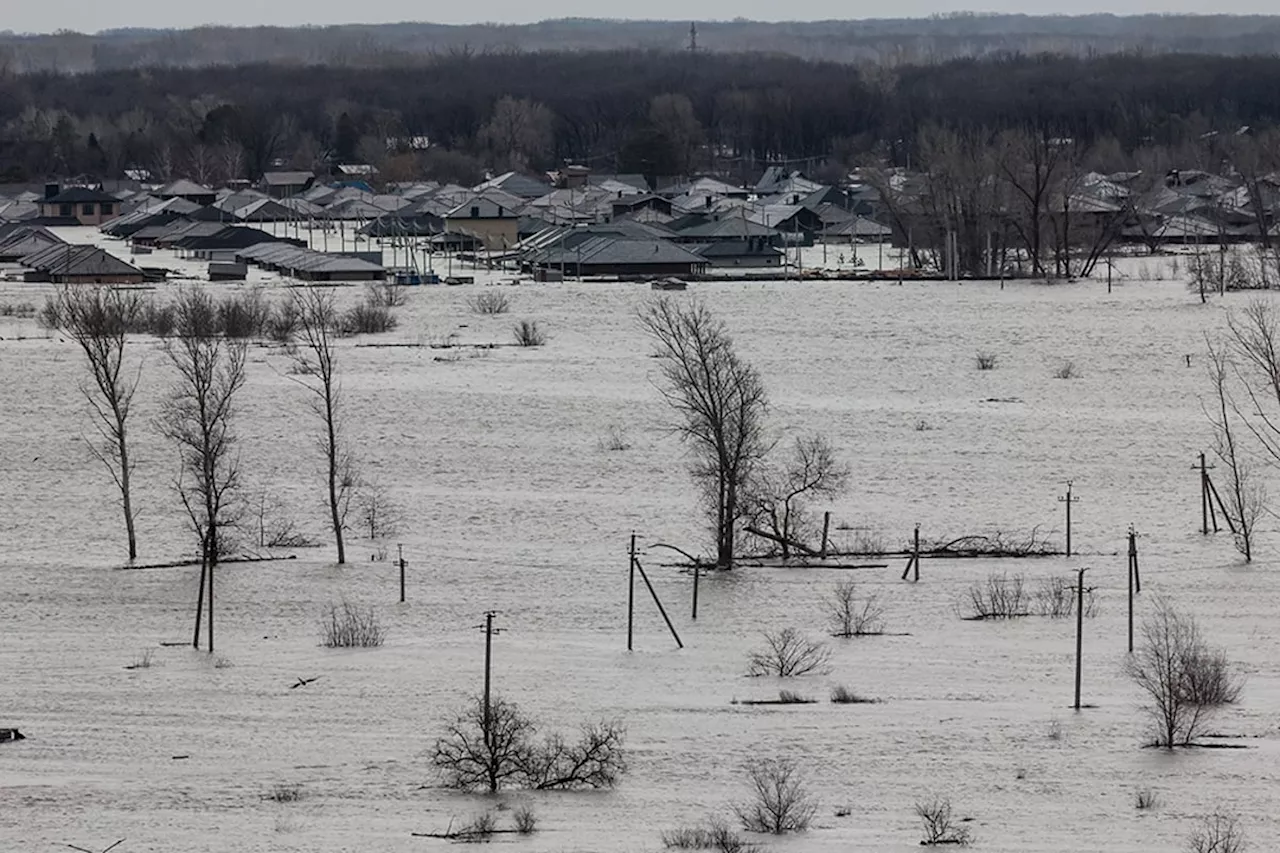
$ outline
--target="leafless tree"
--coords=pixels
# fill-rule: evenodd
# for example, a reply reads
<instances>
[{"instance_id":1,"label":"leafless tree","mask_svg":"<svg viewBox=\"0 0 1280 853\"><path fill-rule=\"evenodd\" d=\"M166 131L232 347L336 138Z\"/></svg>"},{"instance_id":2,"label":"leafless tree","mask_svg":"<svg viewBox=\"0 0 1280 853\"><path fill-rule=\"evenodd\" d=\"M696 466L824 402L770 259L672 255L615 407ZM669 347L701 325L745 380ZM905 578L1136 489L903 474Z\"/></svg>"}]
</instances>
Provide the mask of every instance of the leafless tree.
<instances>
[{"instance_id":1,"label":"leafless tree","mask_svg":"<svg viewBox=\"0 0 1280 853\"><path fill-rule=\"evenodd\" d=\"M1032 266L1033 275L1042 276L1047 273L1043 265L1043 249L1046 222L1052 189L1061 177L1064 152L1069 145L1069 140L1057 139L1044 130L1019 129L1002 132L996 139L996 160L999 174L1009 189L1015 208L1021 210L1012 220L1012 225L1023 243Z\"/></svg>"},{"instance_id":2,"label":"leafless tree","mask_svg":"<svg viewBox=\"0 0 1280 853\"><path fill-rule=\"evenodd\" d=\"M446 785L465 790L480 790L495 794L504 787L518 787L539 790L563 790L608 788L614 786L626 769L623 745L625 730L616 723L604 722L583 726L579 738L571 743L559 735L551 735L541 743L535 742L536 726L515 704L498 697L491 698L487 716L483 697L477 697L447 726L445 734L436 741L434 762L443 774Z\"/></svg>"},{"instance_id":3,"label":"leafless tree","mask_svg":"<svg viewBox=\"0 0 1280 853\"><path fill-rule=\"evenodd\" d=\"M554 116L544 105L531 100L505 96L497 101L490 119L479 131L479 138L491 152L495 163L504 168L525 168L532 162L544 157L550 151L553 134Z\"/></svg>"},{"instance_id":4,"label":"leafless tree","mask_svg":"<svg viewBox=\"0 0 1280 853\"><path fill-rule=\"evenodd\" d=\"M794 761L788 758L766 758L751 762L746 768L751 791L750 800L732 806L745 830L779 835L807 830L818 808L807 791L803 777Z\"/></svg>"},{"instance_id":5,"label":"leafless tree","mask_svg":"<svg viewBox=\"0 0 1280 853\"><path fill-rule=\"evenodd\" d=\"M915 810L922 823L924 838L920 843L924 846L947 845L968 846L972 841L972 835L968 827L962 825L954 818L952 805L949 799L935 796L929 800L916 803Z\"/></svg>"},{"instance_id":6,"label":"leafless tree","mask_svg":"<svg viewBox=\"0 0 1280 853\"><path fill-rule=\"evenodd\" d=\"M778 467L759 465L749 484L747 495L748 507L754 522L777 537L784 559L790 556L791 544L806 534L809 520L806 503L813 498L834 496L843 491L849 478L849 468L838 460L829 441L822 435L816 434L797 438L784 462Z\"/></svg>"},{"instance_id":7,"label":"leafless tree","mask_svg":"<svg viewBox=\"0 0 1280 853\"><path fill-rule=\"evenodd\" d=\"M1155 611L1144 621L1141 631L1142 642L1126 665L1128 673L1146 695L1148 702L1144 709L1156 727L1155 745L1168 748L1191 745L1217 707L1239 698L1240 686L1223 655L1205 645L1194 617L1180 614L1166 603L1160 603Z\"/></svg>"},{"instance_id":8,"label":"leafless tree","mask_svg":"<svg viewBox=\"0 0 1280 853\"><path fill-rule=\"evenodd\" d=\"M787 628L780 631L767 631L763 633L765 643L763 647L751 653L748 659L748 676L760 676L795 677L819 672L825 667L829 659L829 651L824 643L810 640L794 628Z\"/></svg>"},{"instance_id":9,"label":"leafless tree","mask_svg":"<svg viewBox=\"0 0 1280 853\"><path fill-rule=\"evenodd\" d=\"M175 303L176 333L165 341L165 350L179 377L163 406L158 423L161 432L177 446L181 465L175 485L198 541L202 569L197 611L199 615L207 581L211 592L214 568L223 552L220 536L223 528L235 521L233 497L241 479L232 428L236 398L245 381L246 343L223 338L218 331L218 307L210 295L200 288L181 289ZM212 652L212 624L209 625L210 652Z\"/></svg>"},{"instance_id":10,"label":"leafless tree","mask_svg":"<svg viewBox=\"0 0 1280 853\"><path fill-rule=\"evenodd\" d=\"M359 521L367 531L370 540L393 535L399 530L403 517L402 509L393 499L389 490L380 481L361 482L349 467L341 475L347 489L354 489Z\"/></svg>"},{"instance_id":11,"label":"leafless tree","mask_svg":"<svg viewBox=\"0 0 1280 853\"><path fill-rule=\"evenodd\" d=\"M1233 419L1243 419L1232 397L1229 384L1232 367L1226 349L1209 342L1207 346L1209 358L1209 371L1214 393L1212 408L1205 408L1214 431L1214 452L1225 469L1227 477L1227 497L1223 509L1233 527L1236 547L1249 563L1252 558L1252 548L1255 526L1267 509L1267 497L1264 485L1257 480L1233 427Z\"/></svg>"},{"instance_id":12,"label":"leafless tree","mask_svg":"<svg viewBox=\"0 0 1280 853\"><path fill-rule=\"evenodd\" d=\"M319 444L325 458L327 494L331 525L335 539L338 564L345 563L344 529L356 482L350 453L343 439L342 392L338 374L336 343L340 318L331 293L314 287L296 289L293 297L297 316L297 344L293 351L295 370L291 377L312 393L311 407L322 423L322 433Z\"/></svg>"},{"instance_id":13,"label":"leafless tree","mask_svg":"<svg viewBox=\"0 0 1280 853\"><path fill-rule=\"evenodd\" d=\"M1237 816L1216 812L1214 814L1204 817L1189 838L1188 847L1190 853L1243 853L1247 846Z\"/></svg>"},{"instance_id":14,"label":"leafless tree","mask_svg":"<svg viewBox=\"0 0 1280 853\"><path fill-rule=\"evenodd\" d=\"M831 595L824 603L832 636L845 638L879 634L883 633L884 625L884 608L879 602L879 597L873 594L861 599L857 586L853 581L845 581L836 585Z\"/></svg>"},{"instance_id":15,"label":"leafless tree","mask_svg":"<svg viewBox=\"0 0 1280 853\"><path fill-rule=\"evenodd\" d=\"M129 417L133 398L140 376L141 362L130 377L124 370L128 329L141 311L141 302L136 294L101 286L61 288L56 298L54 315L63 331L80 347L85 356L90 380L81 384L81 390L93 411L92 424L101 441L88 443L91 452L106 467L118 490L125 520L129 560L137 559L135 512L132 505L130 478L135 465L129 451Z\"/></svg>"},{"instance_id":16,"label":"leafless tree","mask_svg":"<svg viewBox=\"0 0 1280 853\"><path fill-rule=\"evenodd\" d=\"M668 299L658 299L641 312L640 322L656 344L662 382L659 387L664 398L680 418L676 429L694 452L693 474L709 499L711 517L716 537L717 566L732 569L735 555L735 534L746 509L742 493L754 470L770 448L763 428L768 399L758 373L739 356L724 326L700 301L684 306Z\"/></svg>"}]
</instances>

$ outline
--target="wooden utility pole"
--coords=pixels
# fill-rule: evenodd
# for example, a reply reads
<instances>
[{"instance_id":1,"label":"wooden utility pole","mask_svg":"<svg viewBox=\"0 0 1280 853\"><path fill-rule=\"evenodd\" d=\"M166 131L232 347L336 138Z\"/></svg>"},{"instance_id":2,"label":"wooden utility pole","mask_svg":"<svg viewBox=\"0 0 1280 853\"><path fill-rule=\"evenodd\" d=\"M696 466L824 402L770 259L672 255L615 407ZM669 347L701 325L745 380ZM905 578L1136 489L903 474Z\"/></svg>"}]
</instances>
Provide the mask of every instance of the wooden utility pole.
<instances>
[{"instance_id":1,"label":"wooden utility pole","mask_svg":"<svg viewBox=\"0 0 1280 853\"><path fill-rule=\"evenodd\" d=\"M821 545L819 554L822 559L826 558L828 550L828 545L830 522L831 515L829 511L824 511L823 526Z\"/></svg>"},{"instance_id":2,"label":"wooden utility pole","mask_svg":"<svg viewBox=\"0 0 1280 853\"><path fill-rule=\"evenodd\" d=\"M211 559L208 574L207 617L207 633L208 651L211 655L214 650L214 574L215 564Z\"/></svg>"},{"instance_id":3,"label":"wooden utility pole","mask_svg":"<svg viewBox=\"0 0 1280 853\"><path fill-rule=\"evenodd\" d=\"M1058 501L1065 504L1066 518L1066 556L1070 557L1072 554L1072 503L1079 502L1079 498L1073 496L1073 481L1069 480L1066 483L1066 496L1058 496Z\"/></svg>"},{"instance_id":4,"label":"wooden utility pole","mask_svg":"<svg viewBox=\"0 0 1280 853\"><path fill-rule=\"evenodd\" d=\"M1083 584L1086 568L1078 569L1077 605L1076 609L1077 621L1075 683L1074 710L1081 710L1082 655L1082 641L1084 598L1084 588Z\"/></svg>"},{"instance_id":5,"label":"wooden utility pole","mask_svg":"<svg viewBox=\"0 0 1280 853\"><path fill-rule=\"evenodd\" d=\"M699 586L700 566L696 561L693 566L693 584L692 607L692 619L696 621L698 612L698 598Z\"/></svg>"},{"instance_id":6,"label":"wooden utility pole","mask_svg":"<svg viewBox=\"0 0 1280 853\"><path fill-rule=\"evenodd\" d=\"M406 563L403 557L403 545L398 543L398 556L400 591L400 603L406 602Z\"/></svg>"},{"instance_id":7,"label":"wooden utility pole","mask_svg":"<svg viewBox=\"0 0 1280 853\"><path fill-rule=\"evenodd\" d=\"M901 577L902 580L906 580L909 574L914 571L913 582L919 582L920 552L919 523L914 528L912 553Z\"/></svg>"},{"instance_id":8,"label":"wooden utility pole","mask_svg":"<svg viewBox=\"0 0 1280 853\"><path fill-rule=\"evenodd\" d=\"M1202 534L1208 535L1210 520L1212 520L1213 530L1216 534L1219 530L1216 514L1213 507L1211 492L1211 484L1208 473L1214 466L1207 464L1205 453L1201 452L1198 457L1198 464L1193 466L1193 470L1198 469L1200 474L1202 521Z\"/></svg>"},{"instance_id":9,"label":"wooden utility pole","mask_svg":"<svg viewBox=\"0 0 1280 853\"><path fill-rule=\"evenodd\" d=\"M497 611L485 611L485 624L481 627L485 632L484 684L483 695L483 727L486 751L490 751L491 747L491 658L492 638L495 633L500 633L502 629L494 628L493 621Z\"/></svg>"},{"instance_id":10,"label":"wooden utility pole","mask_svg":"<svg viewBox=\"0 0 1280 853\"><path fill-rule=\"evenodd\" d=\"M634 587L636 560L636 537L634 531L630 537L629 558L629 584L627 630L627 651L633 650L634 597Z\"/></svg>"}]
</instances>

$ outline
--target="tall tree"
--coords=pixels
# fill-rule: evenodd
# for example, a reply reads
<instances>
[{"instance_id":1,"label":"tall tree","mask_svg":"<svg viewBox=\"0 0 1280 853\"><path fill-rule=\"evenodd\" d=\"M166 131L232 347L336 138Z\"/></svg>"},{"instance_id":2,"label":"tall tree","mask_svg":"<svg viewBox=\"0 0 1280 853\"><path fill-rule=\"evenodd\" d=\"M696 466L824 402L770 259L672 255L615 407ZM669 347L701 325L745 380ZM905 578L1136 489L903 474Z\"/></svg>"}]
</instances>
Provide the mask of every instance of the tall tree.
<instances>
[{"instance_id":1,"label":"tall tree","mask_svg":"<svg viewBox=\"0 0 1280 853\"><path fill-rule=\"evenodd\" d=\"M232 430L236 398L245 381L246 342L223 338L218 321L218 305L205 290L192 287L180 291L175 304L175 332L165 340L165 351L179 376L162 410L159 421L160 431L176 445L181 463L175 486L198 542L201 565L201 581L197 604L196 633L192 644L198 646L201 607L207 588L209 609L208 638L209 651L213 652L213 626L212 617L214 569L223 551L222 533L235 519L234 495L240 481L239 459L235 451L236 436Z\"/></svg>"},{"instance_id":2,"label":"tall tree","mask_svg":"<svg viewBox=\"0 0 1280 853\"><path fill-rule=\"evenodd\" d=\"M297 310L298 334L293 356L296 368L296 380L312 393L311 407L322 423L322 432L319 444L326 461L327 497L339 564L345 563L344 530L353 492L357 484L351 459L342 437L342 396L335 347L339 318L332 294L314 287L304 287L295 291L294 302Z\"/></svg>"},{"instance_id":3,"label":"tall tree","mask_svg":"<svg viewBox=\"0 0 1280 853\"><path fill-rule=\"evenodd\" d=\"M758 372L741 358L723 324L700 301L684 306L668 299L659 299L641 311L640 322L656 345L662 381L658 388L678 417L677 431L694 451L693 476L704 490L716 539L717 566L727 569L734 567L736 530L747 510L743 493L752 473L769 449L764 423L768 400Z\"/></svg>"},{"instance_id":4,"label":"tall tree","mask_svg":"<svg viewBox=\"0 0 1280 853\"><path fill-rule=\"evenodd\" d=\"M93 412L92 422L101 442L89 442L90 451L106 467L119 491L125 524L130 562L137 557L137 547L130 481L134 463L129 451L129 421L133 398L140 376L141 362L131 376L124 372L127 332L141 310L141 302L136 294L103 286L88 287L63 287L55 298L57 324L83 350L90 381L81 384L81 389Z\"/></svg>"}]
</instances>

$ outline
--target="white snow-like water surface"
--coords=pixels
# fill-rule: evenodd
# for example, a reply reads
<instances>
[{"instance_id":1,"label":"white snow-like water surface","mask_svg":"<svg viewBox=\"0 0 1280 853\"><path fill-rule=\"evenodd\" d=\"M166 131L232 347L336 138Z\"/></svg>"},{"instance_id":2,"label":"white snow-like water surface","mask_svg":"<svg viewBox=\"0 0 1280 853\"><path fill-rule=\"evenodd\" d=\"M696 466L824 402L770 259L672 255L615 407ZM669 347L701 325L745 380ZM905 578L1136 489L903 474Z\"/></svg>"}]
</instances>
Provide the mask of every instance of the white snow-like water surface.
<instances>
[{"instance_id":1,"label":"white snow-like water surface","mask_svg":"<svg viewBox=\"0 0 1280 853\"><path fill-rule=\"evenodd\" d=\"M408 517L385 562L353 531L348 566L334 566L331 547L298 550L294 560L221 566L217 586L217 669L207 653L158 644L190 639L198 568L120 571L124 541L111 481L87 451L80 352L30 320L0 320L0 726L19 726L29 740L0 746L0 851L51 851L66 843L137 851L424 851L447 843L409 836L471 817L493 803L440 789L429 758L441 722L482 685L482 611L500 610L494 648L494 690L518 702L550 732L606 716L626 723L630 770L616 791L502 795L503 804L531 803L543 831L500 843L531 851L659 851L659 831L720 813L745 794L742 765L755 756L788 755L800 763L820 806L813 830L766 844L782 851L919 850L914 803L934 793L950 797L984 850L1014 853L1179 850L1199 815L1234 810L1257 850L1280 849L1275 805L1280 764L1280 576L1274 522L1261 532L1258 560L1245 568L1225 536L1202 537L1194 455L1206 448L1204 339L1246 295L1200 305L1181 281L1141 281L1134 272L1107 295L1105 283L706 283L669 298L702 298L723 319L771 392L770 422L786 441L799 430L827 433L853 471L851 490L830 505L834 520L903 544L917 522L927 538L1039 526L1060 541L1064 482L1074 480L1076 558L925 562L919 585L900 582L901 567L851 571L749 568L702 580L700 619L689 620L690 581L661 551L641 555L687 646L679 652L640 585L635 652L625 651L628 535L703 549L706 537L684 455L654 387L655 364L634 315L654 295L645 284L572 283L513 287L511 315L477 317L466 303L481 287L414 288L392 335L341 341L348 433L363 471L391 489ZM1132 522L1141 533L1144 614L1160 596L1189 611L1249 677L1242 700L1213 723L1248 749L1166 752L1140 748L1146 735L1138 691L1125 677L1125 533ZM253 346L236 428L248 485L280 495L311 534L325 534L316 423L279 347ZM1033 618L998 624L961 621L956 611L970 584L994 572L1064 575L1088 565L1101 612L1085 623L1084 700L1097 708L1072 712L1074 621ZM820 599L849 576L882 597L893 636L831 642L831 673L787 681L744 678L746 656L766 627L824 631ZM170 561L192 550L171 488L175 457L149 422L173 379L157 342L140 337L133 348L144 360L135 416L141 561ZM383 648L332 652L317 645L320 609L341 599L376 607L389 632ZM545 348L480 350L361 346L368 343L507 342L518 319L536 319L551 335ZM731 700L772 696L783 686L824 701L799 707L745 707ZM835 683L884 701L841 707L824 700ZM47 287L6 283L0 300L42 302ZM397 603L396 543L409 561L409 602ZM265 798L276 783L301 785L296 804ZM1140 813L1132 801L1140 788L1156 791L1159 808ZM631 450L603 449L612 426L626 430ZM997 354L996 370L975 369L978 349ZM124 669L150 647L152 668ZM1081 376L1053 377L1068 359Z\"/></svg>"}]
</instances>

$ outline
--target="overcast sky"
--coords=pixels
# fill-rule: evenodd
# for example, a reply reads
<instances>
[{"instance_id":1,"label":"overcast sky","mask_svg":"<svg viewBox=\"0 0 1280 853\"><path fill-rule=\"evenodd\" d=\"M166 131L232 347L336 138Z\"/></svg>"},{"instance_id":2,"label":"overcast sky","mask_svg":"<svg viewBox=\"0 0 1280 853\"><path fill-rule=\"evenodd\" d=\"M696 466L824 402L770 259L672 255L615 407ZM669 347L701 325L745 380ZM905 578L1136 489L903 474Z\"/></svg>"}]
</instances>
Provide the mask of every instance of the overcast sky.
<instances>
[{"instance_id":1,"label":"overcast sky","mask_svg":"<svg viewBox=\"0 0 1280 853\"><path fill-rule=\"evenodd\" d=\"M370 6L332 0L220 0L210 3L161 0L4 0L5 9L0 14L0 28L20 32L49 32L60 29L90 32L119 27L183 28L206 24L295 26L300 24L375 23L411 20L457 23L484 21L519 23L558 17L607 17L688 20L693 16L701 20L744 18L759 20L812 20L842 18L915 17L974 8L946 0L900 0L891 4L829 0L794 0L784 3L755 0L704 0L693 6L685 0L648 0L641 9L630 3L621 6L583 0L546 0L536 3L507 0L473 0L463 3L440 0L386 0ZM1211 3L1200 0L1078 0L1068 8L1041 0L984 0L983 11L1035 14L1085 14L1099 12L1130 14L1157 12L1216 14L1274 14L1278 10L1273 0L1221 0Z\"/></svg>"}]
</instances>

